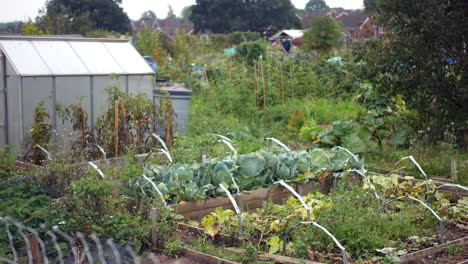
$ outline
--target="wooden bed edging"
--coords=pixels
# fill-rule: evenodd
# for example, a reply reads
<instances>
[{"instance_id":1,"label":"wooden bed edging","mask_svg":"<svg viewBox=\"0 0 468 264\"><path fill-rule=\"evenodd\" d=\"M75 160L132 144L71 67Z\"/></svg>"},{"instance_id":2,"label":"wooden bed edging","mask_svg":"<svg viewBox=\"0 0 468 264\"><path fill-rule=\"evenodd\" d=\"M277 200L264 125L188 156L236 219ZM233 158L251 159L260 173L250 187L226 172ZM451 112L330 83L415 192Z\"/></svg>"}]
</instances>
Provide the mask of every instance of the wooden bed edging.
<instances>
[{"instance_id":1,"label":"wooden bed edging","mask_svg":"<svg viewBox=\"0 0 468 264\"><path fill-rule=\"evenodd\" d=\"M266 261L272 261L276 263L289 264L300 264L304 263L309 264L322 264L319 262L315 262L313 261L300 259L284 256L274 254L264 253L257 253L257 256L259 260ZM235 253L240 253L241 255L244 251L244 249L235 248L229 247L231 248L226 248L226 249Z\"/></svg>"},{"instance_id":2,"label":"wooden bed edging","mask_svg":"<svg viewBox=\"0 0 468 264\"><path fill-rule=\"evenodd\" d=\"M468 237L464 237L459 239L455 240L442 244L432 247L420 250L415 252L400 256L400 262L404 264L405 263L412 263L413 261L417 261L418 259L426 257L430 255L434 255L439 253L443 251L449 246L464 246L468 245Z\"/></svg>"},{"instance_id":3,"label":"wooden bed edging","mask_svg":"<svg viewBox=\"0 0 468 264\"><path fill-rule=\"evenodd\" d=\"M189 259L197 261L201 263L212 264L239 264L236 262L234 262L217 257L193 250L191 249L185 248L182 253L185 257L189 258Z\"/></svg>"},{"instance_id":4,"label":"wooden bed edging","mask_svg":"<svg viewBox=\"0 0 468 264\"><path fill-rule=\"evenodd\" d=\"M265 200L270 199L276 204L282 204L293 194L288 190L281 186L275 186L271 188L261 189L233 195L241 211L247 211L253 209L262 207ZM223 196L209 199L183 203L173 205L169 206L174 209L176 213L182 215L188 219L194 220L198 220L214 211L218 207L234 210L234 208L230 201L227 197ZM312 181L305 184L292 184L292 187L301 195L309 193L313 191L320 191L325 194L329 191L330 187L327 181L323 181L320 183L316 181Z\"/></svg>"}]
</instances>

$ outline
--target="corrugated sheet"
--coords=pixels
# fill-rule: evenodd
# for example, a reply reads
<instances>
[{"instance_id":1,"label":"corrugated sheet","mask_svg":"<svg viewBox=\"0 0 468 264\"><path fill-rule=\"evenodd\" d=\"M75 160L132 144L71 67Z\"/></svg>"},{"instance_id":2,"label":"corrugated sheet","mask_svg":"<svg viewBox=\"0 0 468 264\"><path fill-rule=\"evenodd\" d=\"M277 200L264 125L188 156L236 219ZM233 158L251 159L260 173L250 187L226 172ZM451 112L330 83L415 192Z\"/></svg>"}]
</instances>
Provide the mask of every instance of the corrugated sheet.
<instances>
[{"instance_id":1,"label":"corrugated sheet","mask_svg":"<svg viewBox=\"0 0 468 264\"><path fill-rule=\"evenodd\" d=\"M153 74L154 72L130 43L121 41L117 42L103 41L83 41L68 39L59 40L43 39L0 39L0 47L14 67L18 75L25 76L52 76L75 75L103 75L118 74L122 75L131 74Z\"/></svg>"}]
</instances>

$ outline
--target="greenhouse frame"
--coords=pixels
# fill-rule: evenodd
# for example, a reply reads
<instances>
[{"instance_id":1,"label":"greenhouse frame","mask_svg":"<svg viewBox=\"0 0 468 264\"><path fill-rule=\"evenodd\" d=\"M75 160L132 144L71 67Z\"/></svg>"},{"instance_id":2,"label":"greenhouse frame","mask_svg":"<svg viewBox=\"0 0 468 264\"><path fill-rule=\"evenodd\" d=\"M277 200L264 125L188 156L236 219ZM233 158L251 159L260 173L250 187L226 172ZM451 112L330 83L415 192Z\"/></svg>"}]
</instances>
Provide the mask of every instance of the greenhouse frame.
<instances>
[{"instance_id":1,"label":"greenhouse frame","mask_svg":"<svg viewBox=\"0 0 468 264\"><path fill-rule=\"evenodd\" d=\"M43 101L57 130L71 127L71 123L63 123L58 119L56 109L57 102L63 105L75 104L80 101L83 109L89 115L88 124L92 129L97 118L105 108L106 94L105 89L112 85L118 85L123 92L134 94L143 93L153 99L155 73L138 52L127 40L49 37L0 36L0 148L10 145L22 150L26 144L26 138L34 122L34 109L38 102Z\"/></svg>"}]
</instances>

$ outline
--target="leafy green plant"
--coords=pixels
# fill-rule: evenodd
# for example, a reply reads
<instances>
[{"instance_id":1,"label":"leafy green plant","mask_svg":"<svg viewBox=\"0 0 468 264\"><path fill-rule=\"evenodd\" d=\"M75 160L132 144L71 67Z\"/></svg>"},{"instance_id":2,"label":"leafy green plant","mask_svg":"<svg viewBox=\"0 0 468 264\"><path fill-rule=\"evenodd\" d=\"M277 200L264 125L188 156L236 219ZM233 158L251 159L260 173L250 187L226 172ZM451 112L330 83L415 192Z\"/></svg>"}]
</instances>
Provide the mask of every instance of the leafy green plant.
<instances>
[{"instance_id":1,"label":"leafy green plant","mask_svg":"<svg viewBox=\"0 0 468 264\"><path fill-rule=\"evenodd\" d=\"M171 164L166 166L156 165L149 165L144 170L144 174L153 180L164 197L172 203L187 201L200 200L208 196L215 197L225 194L218 185L222 184L230 190L237 191L237 187L242 191L248 191L270 186L274 182L280 180L291 182L306 182L315 179L316 175L326 172L338 171L353 168L359 168L360 164L351 159L348 153L341 150L330 150L317 149L310 151L288 152L260 151L253 153L228 157L221 160L212 160L205 158L198 164ZM145 177L137 177L132 182L133 188L142 189L150 195L159 196L154 187Z\"/></svg>"},{"instance_id":2,"label":"leafy green plant","mask_svg":"<svg viewBox=\"0 0 468 264\"><path fill-rule=\"evenodd\" d=\"M315 136L312 135L317 134L324 130L324 128L318 125L314 119L309 119L311 120L306 121L304 125L301 127L300 132L300 136L302 140L302 141L307 142L312 141L316 141L318 138Z\"/></svg>"},{"instance_id":3,"label":"leafy green plant","mask_svg":"<svg viewBox=\"0 0 468 264\"><path fill-rule=\"evenodd\" d=\"M253 65L254 61L258 60L261 56L266 59L266 45L264 41L262 40L257 40L259 41L251 42L247 42L243 43L236 48L236 53L234 57L235 58L239 61L245 62L250 65Z\"/></svg>"},{"instance_id":4,"label":"leafy green plant","mask_svg":"<svg viewBox=\"0 0 468 264\"><path fill-rule=\"evenodd\" d=\"M47 146L52 136L52 130L53 126L50 122L50 116L45 105L44 101L39 101L37 105L35 106L34 111L34 122L30 132L31 137L30 141L31 143L31 147L35 147L36 145L43 147ZM45 154L40 149L35 148L33 154L33 159L36 164L41 164L46 158Z\"/></svg>"},{"instance_id":5,"label":"leafy green plant","mask_svg":"<svg viewBox=\"0 0 468 264\"><path fill-rule=\"evenodd\" d=\"M317 133L317 132L312 133L313 136L317 136L320 140L319 145L328 147L339 146L344 147L355 153L360 153L368 151L369 145L364 144L370 137L370 135L361 130L357 123L353 121L337 121L333 123L331 128Z\"/></svg>"},{"instance_id":6,"label":"leafy green plant","mask_svg":"<svg viewBox=\"0 0 468 264\"><path fill-rule=\"evenodd\" d=\"M176 258L181 256L183 249L183 245L181 240L179 239L175 239L171 241L166 243L165 245L165 249L163 250L163 254L172 257L176 257Z\"/></svg>"},{"instance_id":7,"label":"leafy green plant","mask_svg":"<svg viewBox=\"0 0 468 264\"><path fill-rule=\"evenodd\" d=\"M0 149L0 179L3 178L11 177L15 174L14 172L16 168L16 165L17 153L14 151L6 149Z\"/></svg>"}]
</instances>

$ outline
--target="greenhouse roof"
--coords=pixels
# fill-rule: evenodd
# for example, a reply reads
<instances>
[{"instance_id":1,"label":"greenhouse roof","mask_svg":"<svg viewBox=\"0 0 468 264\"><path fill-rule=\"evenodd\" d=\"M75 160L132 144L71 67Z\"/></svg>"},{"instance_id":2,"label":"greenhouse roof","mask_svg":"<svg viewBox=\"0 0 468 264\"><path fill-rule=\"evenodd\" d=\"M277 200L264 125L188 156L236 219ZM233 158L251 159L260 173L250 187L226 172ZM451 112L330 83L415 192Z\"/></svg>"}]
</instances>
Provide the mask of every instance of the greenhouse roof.
<instances>
[{"instance_id":1,"label":"greenhouse roof","mask_svg":"<svg viewBox=\"0 0 468 264\"><path fill-rule=\"evenodd\" d=\"M45 37L30 37L16 36L0 37L0 49L3 51L17 73L21 76L35 76L104 75L117 74L121 75L142 74L154 74L154 72L137 51L127 40L105 39L67 38Z\"/></svg>"}]
</instances>

